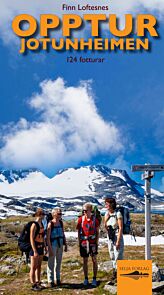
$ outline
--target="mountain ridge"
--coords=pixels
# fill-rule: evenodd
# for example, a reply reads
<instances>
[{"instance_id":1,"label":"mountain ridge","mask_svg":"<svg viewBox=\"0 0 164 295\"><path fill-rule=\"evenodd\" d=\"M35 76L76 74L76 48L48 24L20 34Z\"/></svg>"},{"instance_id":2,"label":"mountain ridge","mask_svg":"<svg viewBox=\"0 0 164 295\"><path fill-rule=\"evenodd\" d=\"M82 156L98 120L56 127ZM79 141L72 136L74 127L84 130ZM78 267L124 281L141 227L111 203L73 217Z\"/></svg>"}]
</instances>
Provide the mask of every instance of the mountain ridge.
<instances>
[{"instance_id":1,"label":"mountain ridge","mask_svg":"<svg viewBox=\"0 0 164 295\"><path fill-rule=\"evenodd\" d=\"M60 170L54 177L50 178L45 175L39 169L13 170L0 170L0 216L7 214L8 215L19 212L23 214L27 213L39 206L46 208L52 208L55 206L60 206L68 210L73 209L78 210L84 202L92 202L99 206L102 206L104 196L114 196L119 204L123 204L134 210L143 210L144 206L144 190L143 185L131 179L126 170L110 168L104 165L90 165L88 166L84 166ZM153 198L152 199L152 205L159 209L163 208L162 203L164 200L164 195L158 191L152 189Z\"/></svg>"}]
</instances>

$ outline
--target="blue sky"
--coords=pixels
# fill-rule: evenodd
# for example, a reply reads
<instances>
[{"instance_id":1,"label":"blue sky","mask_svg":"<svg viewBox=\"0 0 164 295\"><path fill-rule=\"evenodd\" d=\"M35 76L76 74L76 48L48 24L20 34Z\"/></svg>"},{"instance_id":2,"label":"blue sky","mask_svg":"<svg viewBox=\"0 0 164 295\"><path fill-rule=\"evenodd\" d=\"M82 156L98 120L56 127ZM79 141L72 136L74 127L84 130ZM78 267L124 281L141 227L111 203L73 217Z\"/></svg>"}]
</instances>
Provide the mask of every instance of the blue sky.
<instances>
[{"instance_id":1,"label":"blue sky","mask_svg":"<svg viewBox=\"0 0 164 295\"><path fill-rule=\"evenodd\" d=\"M51 160L50 153L52 157L56 156L51 149L47 153L47 160L44 153L42 158L43 149L39 150L38 159L35 163L48 175L52 176L58 169L66 167L102 163L116 168L129 170L132 164L156 163L163 164L164 130L163 126L164 120L164 75L163 71L164 57L164 23L160 14L159 19L159 28L160 38L152 41L152 52L125 53L121 52L113 53L83 53L79 52L69 53L30 53L25 56L19 55L17 45L11 31L11 38L5 43L2 31L0 42L0 64L1 72L0 95L1 106L0 111L1 140L0 159L0 167L5 168L26 168L28 164L19 157L21 146L21 133L24 129L28 130L41 123L48 124L46 116L50 114L49 105L42 103L38 108L36 95L44 97L44 87L40 88L39 84L44 81L55 81L60 77L66 82L65 86L60 86L67 98L68 87L73 87L73 96L76 95L76 90L80 91L79 85L80 81L92 80L91 85L92 101L94 105L90 106L89 93L86 89L89 85L79 93L87 95L87 109L89 104L88 117L88 130L95 131L95 137L100 135L90 126L92 117L96 115L97 130L105 122L102 138L105 142L97 142L92 150L90 145L94 137L87 139L85 148L81 149L81 140L78 157L78 147L65 155L63 150L62 161L54 161L53 165L48 164ZM94 64L66 63L66 57L69 56L104 57L106 61L102 64ZM22 148L22 157L29 158L29 166L33 164L33 158L37 158L37 151L34 156L30 149L30 157L26 146L31 145L31 137L27 138ZM153 181L153 186L161 189L163 173L158 173ZM78 100L76 100L77 106L71 115L84 117L75 111L78 107ZM114 140L111 134L112 128L110 122L115 126ZM12 148L18 142L17 151L12 154ZM131 174L136 180L140 180L140 174ZM49 91L45 84L47 91L44 99L50 96ZM106 142L106 137L110 136L112 143ZM114 147L119 140L120 148L116 149ZM57 105L53 100L53 107L59 107L60 101ZM50 127L58 122L52 119ZM89 149L88 153L83 152L89 144ZM28 122L21 121L21 128L19 122L22 117ZM56 145L53 150L57 149L60 155L60 149ZM57 138L57 143L64 136L62 132L62 137ZM59 86L54 86L55 91ZM43 135L40 140L45 140ZM62 114L57 112L56 116ZM105 127L108 132L105 134ZM19 134L19 139L15 137ZM49 141L49 137L44 136ZM11 138L15 140L11 142ZM7 137L8 147L6 142Z\"/></svg>"}]
</instances>

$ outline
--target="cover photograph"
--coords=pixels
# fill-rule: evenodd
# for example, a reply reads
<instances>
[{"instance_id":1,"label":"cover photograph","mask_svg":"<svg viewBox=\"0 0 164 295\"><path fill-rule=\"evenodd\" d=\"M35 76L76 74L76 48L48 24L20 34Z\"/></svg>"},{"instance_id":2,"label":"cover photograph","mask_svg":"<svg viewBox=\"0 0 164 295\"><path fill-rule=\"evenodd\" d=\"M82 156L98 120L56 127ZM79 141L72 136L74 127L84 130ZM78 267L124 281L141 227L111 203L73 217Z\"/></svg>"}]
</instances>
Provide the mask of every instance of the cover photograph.
<instances>
[{"instance_id":1,"label":"cover photograph","mask_svg":"<svg viewBox=\"0 0 164 295\"><path fill-rule=\"evenodd\" d=\"M138 294L164 294L164 97L164 0L130 0L126 1L116 0L47 0L19 1L1 0L0 7L0 265L1 269L0 282L0 295L24 295L36 293L51 294L116 294L121 295Z\"/></svg>"}]
</instances>

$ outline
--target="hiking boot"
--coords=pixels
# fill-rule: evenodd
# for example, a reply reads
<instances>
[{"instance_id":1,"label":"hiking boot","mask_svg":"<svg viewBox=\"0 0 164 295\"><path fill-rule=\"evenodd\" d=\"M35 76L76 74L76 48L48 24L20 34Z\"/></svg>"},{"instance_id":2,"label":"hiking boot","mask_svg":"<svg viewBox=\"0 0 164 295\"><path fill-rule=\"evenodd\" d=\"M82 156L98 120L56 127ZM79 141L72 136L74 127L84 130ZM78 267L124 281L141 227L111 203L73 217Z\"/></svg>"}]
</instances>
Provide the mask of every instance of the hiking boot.
<instances>
[{"instance_id":1,"label":"hiking boot","mask_svg":"<svg viewBox=\"0 0 164 295\"><path fill-rule=\"evenodd\" d=\"M110 281L105 284L108 285L114 286L114 281L110 280Z\"/></svg>"},{"instance_id":2,"label":"hiking boot","mask_svg":"<svg viewBox=\"0 0 164 295\"><path fill-rule=\"evenodd\" d=\"M106 284L111 285L112 285L112 286L116 284L117 280L117 271L115 270L113 270L112 276L109 282Z\"/></svg>"},{"instance_id":3,"label":"hiking boot","mask_svg":"<svg viewBox=\"0 0 164 295\"><path fill-rule=\"evenodd\" d=\"M87 286L89 283L88 279L85 279L83 283L84 286Z\"/></svg>"},{"instance_id":4,"label":"hiking boot","mask_svg":"<svg viewBox=\"0 0 164 295\"><path fill-rule=\"evenodd\" d=\"M31 290L34 291L41 291L40 285L39 287L37 284L33 284Z\"/></svg>"},{"instance_id":5,"label":"hiking boot","mask_svg":"<svg viewBox=\"0 0 164 295\"><path fill-rule=\"evenodd\" d=\"M45 289L45 286L41 284L43 283L40 282L35 283L38 285L36 286L39 286L41 290Z\"/></svg>"},{"instance_id":6,"label":"hiking boot","mask_svg":"<svg viewBox=\"0 0 164 295\"><path fill-rule=\"evenodd\" d=\"M90 284L94 287L97 287L97 282L95 278L91 281L93 282Z\"/></svg>"}]
</instances>

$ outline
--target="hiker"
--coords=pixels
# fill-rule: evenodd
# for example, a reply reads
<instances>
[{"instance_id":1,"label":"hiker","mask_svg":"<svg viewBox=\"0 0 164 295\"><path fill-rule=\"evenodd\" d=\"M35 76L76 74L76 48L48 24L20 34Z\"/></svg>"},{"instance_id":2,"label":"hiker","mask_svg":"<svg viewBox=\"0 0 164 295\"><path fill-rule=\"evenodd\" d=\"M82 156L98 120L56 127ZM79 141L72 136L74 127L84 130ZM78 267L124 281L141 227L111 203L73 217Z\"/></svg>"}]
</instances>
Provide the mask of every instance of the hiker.
<instances>
[{"instance_id":1,"label":"hiker","mask_svg":"<svg viewBox=\"0 0 164 295\"><path fill-rule=\"evenodd\" d=\"M99 229L99 224L100 226L98 219L96 218L96 214L92 213L92 205L88 203L87 203L83 205L83 207L82 216L78 218L77 231L78 229L78 236L80 251L80 255L83 259L83 265L84 277L85 277L83 285L86 286L89 284L88 277L88 260L89 254L92 258L93 266L93 275L92 286L96 287L97 285L96 277L97 275L97 259L98 249Z\"/></svg>"},{"instance_id":2,"label":"hiker","mask_svg":"<svg viewBox=\"0 0 164 295\"><path fill-rule=\"evenodd\" d=\"M116 280L117 276L117 260L122 260L123 258L124 245L123 236L123 219L122 215L120 211L116 211L116 200L113 198L106 198L105 201L105 206L107 210L106 214L105 215L104 224L106 229L108 233L108 246L110 257L112 261L113 267L113 272L112 281Z\"/></svg>"},{"instance_id":3,"label":"hiker","mask_svg":"<svg viewBox=\"0 0 164 295\"><path fill-rule=\"evenodd\" d=\"M67 245L65 236L64 232L63 223L61 219L62 215L62 212L60 208L56 208L52 210L52 220L48 223L47 232L47 238L48 250L49 254L48 257L47 274L48 284L51 288L55 287L55 280L58 287L61 283L60 273L63 251L63 244L65 247L64 251L67 251Z\"/></svg>"},{"instance_id":4,"label":"hiker","mask_svg":"<svg viewBox=\"0 0 164 295\"><path fill-rule=\"evenodd\" d=\"M29 254L31 258L30 278L30 279L32 286L32 290L35 291L39 291L44 288L41 285L40 277L41 275L41 266L43 258L44 250L44 245L45 247L44 240L44 228L42 222L43 219L45 214L42 208L38 208L35 214L36 220L37 221L34 223L32 223L30 230L30 241L32 249L31 250ZM37 227L36 223L37 222L39 226L39 230L36 236Z\"/></svg>"}]
</instances>

